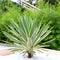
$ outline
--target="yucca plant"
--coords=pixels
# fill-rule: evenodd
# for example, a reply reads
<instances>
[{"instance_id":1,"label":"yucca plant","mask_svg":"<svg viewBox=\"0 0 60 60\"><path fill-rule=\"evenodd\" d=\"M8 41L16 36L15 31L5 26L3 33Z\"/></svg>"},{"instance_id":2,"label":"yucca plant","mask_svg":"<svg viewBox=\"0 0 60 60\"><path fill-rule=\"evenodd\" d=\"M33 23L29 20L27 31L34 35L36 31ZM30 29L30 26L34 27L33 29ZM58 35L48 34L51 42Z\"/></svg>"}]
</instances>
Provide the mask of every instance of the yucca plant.
<instances>
[{"instance_id":1,"label":"yucca plant","mask_svg":"<svg viewBox=\"0 0 60 60\"><path fill-rule=\"evenodd\" d=\"M33 56L33 55L35 52L40 50L40 48L48 46L49 45L46 45L44 44L48 42L45 42L41 44L43 45L39 45L39 41L40 43L43 39L44 41L44 38L48 36L50 34L51 30L50 26L49 28L49 23L45 25L45 24L42 23L42 21L41 19L38 25L38 20L37 19L33 20L32 19L27 17L28 16L21 16L18 18L18 22L17 23L13 20L10 21L10 24L12 25L9 25L5 28L7 28L9 32L3 31L4 35L8 37L10 40L11 41L14 43L8 42L7 44L10 46L15 47L10 49L13 51L18 51L24 53L24 52L28 54L28 58L34 57Z\"/></svg>"}]
</instances>

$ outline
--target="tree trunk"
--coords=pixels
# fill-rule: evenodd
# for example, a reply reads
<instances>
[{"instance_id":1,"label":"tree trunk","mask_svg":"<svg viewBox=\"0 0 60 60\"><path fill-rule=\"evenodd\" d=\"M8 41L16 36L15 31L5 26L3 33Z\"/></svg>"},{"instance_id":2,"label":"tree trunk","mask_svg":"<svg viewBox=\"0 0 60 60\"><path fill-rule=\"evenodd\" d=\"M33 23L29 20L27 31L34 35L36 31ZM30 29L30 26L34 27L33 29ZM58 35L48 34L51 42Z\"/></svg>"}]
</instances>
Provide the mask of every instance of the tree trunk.
<instances>
[{"instance_id":1,"label":"tree trunk","mask_svg":"<svg viewBox=\"0 0 60 60\"><path fill-rule=\"evenodd\" d=\"M28 58L32 58L33 55L32 54L28 52Z\"/></svg>"}]
</instances>

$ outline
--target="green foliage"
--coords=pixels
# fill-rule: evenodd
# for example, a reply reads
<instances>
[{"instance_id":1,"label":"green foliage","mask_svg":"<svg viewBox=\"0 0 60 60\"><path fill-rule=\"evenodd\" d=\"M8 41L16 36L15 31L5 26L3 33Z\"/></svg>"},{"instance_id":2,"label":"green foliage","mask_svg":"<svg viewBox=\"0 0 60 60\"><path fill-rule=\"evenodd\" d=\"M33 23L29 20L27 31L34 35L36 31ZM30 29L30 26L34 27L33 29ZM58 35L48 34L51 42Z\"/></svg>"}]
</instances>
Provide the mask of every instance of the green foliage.
<instances>
[{"instance_id":1,"label":"green foliage","mask_svg":"<svg viewBox=\"0 0 60 60\"><path fill-rule=\"evenodd\" d=\"M0 10L4 11L3 12L7 11L6 5L7 6L9 6L10 2L10 0L0 0Z\"/></svg>"},{"instance_id":2,"label":"green foliage","mask_svg":"<svg viewBox=\"0 0 60 60\"><path fill-rule=\"evenodd\" d=\"M43 2L39 2L42 4L38 4L38 6L41 10L41 11L37 13L40 13L36 16L39 16L38 19L41 19L42 15L44 18L43 22L47 22L46 23L50 21L51 22L50 25L53 26L54 26L54 27L51 34L50 35L47 39L50 39L55 38L55 41L51 43L50 42L50 47L48 48L56 49L56 50L60 50L60 13L59 15L60 10L60 6L59 3L57 7L53 6L49 6L48 3L44 5L44 3ZM58 47L59 48L57 48L57 47Z\"/></svg>"},{"instance_id":3,"label":"green foliage","mask_svg":"<svg viewBox=\"0 0 60 60\"><path fill-rule=\"evenodd\" d=\"M38 18L37 17L38 12L34 10L30 11L32 10L26 10L22 13L25 15L32 18L34 21L34 18Z\"/></svg>"},{"instance_id":4,"label":"green foliage","mask_svg":"<svg viewBox=\"0 0 60 60\"><path fill-rule=\"evenodd\" d=\"M28 53L28 57L30 58L34 55L32 54L36 52L37 51L35 50L40 51L40 48L49 46L45 44L49 42L52 40L47 41L43 43L40 41L43 41L51 32L51 28L49 26L50 23L46 24L42 22L42 20L39 21L39 25L38 22L38 20L36 19L32 20L32 18L28 18L28 17L24 15L25 16L19 16L17 24L14 20L12 20L10 21L10 25L6 26L6 27L9 32L3 31L4 35L10 39L10 40L14 42L15 43L12 43L8 42L7 45L11 46L11 44L14 48L11 49L14 51L19 51L24 53L24 52ZM41 42L41 43L39 46L38 44Z\"/></svg>"},{"instance_id":5,"label":"green foliage","mask_svg":"<svg viewBox=\"0 0 60 60\"><path fill-rule=\"evenodd\" d=\"M58 4L58 0L43 0L46 4L47 2L51 5L57 5Z\"/></svg>"},{"instance_id":6,"label":"green foliage","mask_svg":"<svg viewBox=\"0 0 60 60\"><path fill-rule=\"evenodd\" d=\"M10 5L6 5L7 11L4 11L4 13L1 9L0 12L0 42L4 41L2 40L7 40L7 38L3 35L2 30L7 30L3 27L6 25L8 25L10 20L13 19L17 22L17 19L18 15L22 14L24 9L20 6L18 4L14 3L11 2ZM3 37L4 37L4 38L3 39Z\"/></svg>"},{"instance_id":7,"label":"green foliage","mask_svg":"<svg viewBox=\"0 0 60 60\"><path fill-rule=\"evenodd\" d=\"M20 14L18 13L22 13L20 12L21 10L22 9L15 7L11 8L8 8L8 12L5 12L2 17L0 21L2 22L0 23L5 23L7 21L11 20L12 18L16 20L17 18L16 17ZM7 19L7 17L8 17L8 18Z\"/></svg>"},{"instance_id":8,"label":"green foliage","mask_svg":"<svg viewBox=\"0 0 60 60\"><path fill-rule=\"evenodd\" d=\"M9 21L12 19L14 19L17 23L17 19L18 15L23 15L21 14L26 15L29 17L27 18L31 17L34 22L35 17L37 20L39 24L39 22L42 18L43 19L43 23L46 23L50 21L50 26L53 26L52 32L50 34L46 39L45 37L45 40L49 40L55 38L54 42L48 43L49 45L50 43L50 47L47 47L53 49L60 50L60 13L59 15L60 11L60 2L57 3L59 4L56 6L52 5L52 6L48 4L49 3L44 4L43 0L38 1L36 4L37 7L40 8L40 11L30 10L26 10L28 9L23 8L17 4L16 3L12 3L12 2L8 0L3 0L5 1L1 0L0 1L0 42L2 42L4 40L10 40L8 39L3 35L2 30L5 31L7 31L4 27L6 24L9 25ZM50 0L52 1L54 0ZM57 1L60 1L60 0L59 0ZM5 10L6 8L6 12ZM6 1L8 2L5 2ZM44 41L43 40L43 42L44 42Z\"/></svg>"}]
</instances>

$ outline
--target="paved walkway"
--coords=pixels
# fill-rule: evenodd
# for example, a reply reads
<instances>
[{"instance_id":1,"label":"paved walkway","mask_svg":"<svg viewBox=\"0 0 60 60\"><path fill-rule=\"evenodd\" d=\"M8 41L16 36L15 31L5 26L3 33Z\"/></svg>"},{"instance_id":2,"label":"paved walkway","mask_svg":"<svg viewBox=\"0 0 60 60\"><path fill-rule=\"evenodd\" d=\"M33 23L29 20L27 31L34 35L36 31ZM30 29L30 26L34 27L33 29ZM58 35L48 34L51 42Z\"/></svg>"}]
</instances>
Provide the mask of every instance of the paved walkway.
<instances>
[{"instance_id":1,"label":"paved walkway","mask_svg":"<svg viewBox=\"0 0 60 60\"><path fill-rule=\"evenodd\" d=\"M12 54L14 53L9 50L0 50L0 56L5 56L11 54Z\"/></svg>"}]
</instances>

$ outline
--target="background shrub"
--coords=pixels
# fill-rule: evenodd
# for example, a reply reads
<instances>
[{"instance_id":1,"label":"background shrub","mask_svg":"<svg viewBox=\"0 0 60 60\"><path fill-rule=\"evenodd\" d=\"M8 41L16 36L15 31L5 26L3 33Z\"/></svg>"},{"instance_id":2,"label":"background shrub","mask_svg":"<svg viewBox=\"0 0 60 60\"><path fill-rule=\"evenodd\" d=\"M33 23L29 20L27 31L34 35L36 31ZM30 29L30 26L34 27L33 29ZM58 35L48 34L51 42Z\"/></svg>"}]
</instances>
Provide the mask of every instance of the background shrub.
<instances>
[{"instance_id":1,"label":"background shrub","mask_svg":"<svg viewBox=\"0 0 60 60\"><path fill-rule=\"evenodd\" d=\"M7 3L6 6L7 11L3 11L0 7L0 42L2 42L6 40L9 40L3 35L2 31L6 30L4 26L7 25L9 25L9 21L12 19L14 19L17 23L17 20L18 16L22 14L25 9L18 5L18 4L11 2L10 2L9 6ZM4 7L5 7L5 6L4 5Z\"/></svg>"},{"instance_id":2,"label":"background shrub","mask_svg":"<svg viewBox=\"0 0 60 60\"><path fill-rule=\"evenodd\" d=\"M49 6L48 3L44 5L44 3L43 2L39 2L42 3L37 5L41 10L37 16L39 16L38 19L40 20L42 16L44 20L43 21L43 22L47 22L46 23L50 21L51 22L50 25L54 27L53 28L52 32L49 36L49 37L44 40L48 40L48 38L53 39L54 37L55 40L54 41L50 43L50 47L48 48L57 49L55 50L60 50L60 13L59 15L60 10L60 6L59 3L57 7L53 6Z\"/></svg>"}]
</instances>

